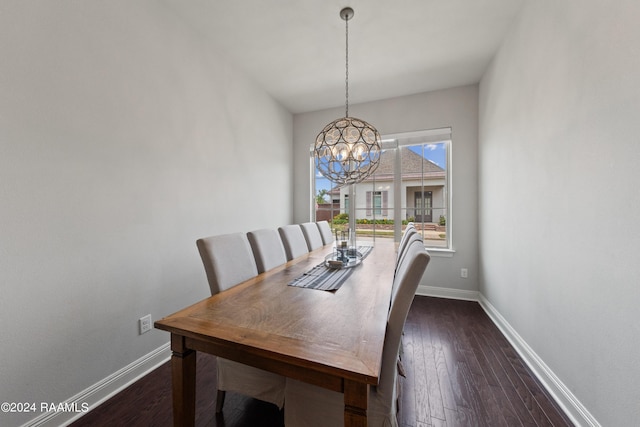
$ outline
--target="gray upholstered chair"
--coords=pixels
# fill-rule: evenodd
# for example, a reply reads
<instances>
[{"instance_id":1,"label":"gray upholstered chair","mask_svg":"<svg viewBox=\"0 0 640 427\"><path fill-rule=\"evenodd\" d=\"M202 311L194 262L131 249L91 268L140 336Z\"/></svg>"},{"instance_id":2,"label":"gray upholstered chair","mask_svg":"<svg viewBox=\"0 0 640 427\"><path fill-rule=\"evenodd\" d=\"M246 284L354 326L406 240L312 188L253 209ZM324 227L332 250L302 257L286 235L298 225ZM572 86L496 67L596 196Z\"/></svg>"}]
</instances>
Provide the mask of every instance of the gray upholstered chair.
<instances>
[{"instance_id":1,"label":"gray upholstered chair","mask_svg":"<svg viewBox=\"0 0 640 427\"><path fill-rule=\"evenodd\" d=\"M212 296L253 277L257 276L258 272L251 248L248 239L244 233L229 234L213 236L196 240L196 244L203 262Z\"/></svg>"},{"instance_id":2,"label":"gray upholstered chair","mask_svg":"<svg viewBox=\"0 0 640 427\"><path fill-rule=\"evenodd\" d=\"M418 241L423 242L423 239L421 235L415 228L411 228L406 230L400 243L398 250L396 262L395 269L396 274L403 257L405 256L407 249L413 241Z\"/></svg>"},{"instance_id":3,"label":"gray upholstered chair","mask_svg":"<svg viewBox=\"0 0 640 427\"><path fill-rule=\"evenodd\" d=\"M331 229L329 224L328 221L320 221L316 223L322 238L323 242L325 246L334 242L334 236Z\"/></svg>"},{"instance_id":4,"label":"gray upholstered chair","mask_svg":"<svg viewBox=\"0 0 640 427\"><path fill-rule=\"evenodd\" d=\"M287 225L279 227L278 231L281 237L285 250L287 260L291 260L309 252L308 246L301 227L297 223L292 225Z\"/></svg>"},{"instance_id":5,"label":"gray upholstered chair","mask_svg":"<svg viewBox=\"0 0 640 427\"><path fill-rule=\"evenodd\" d=\"M410 237L414 234L419 234L416 228L415 227L414 223L411 222L407 224L407 225L399 243L398 250L398 252L397 263L399 259L404 250L407 245L407 242L409 238Z\"/></svg>"},{"instance_id":6,"label":"gray upholstered chair","mask_svg":"<svg viewBox=\"0 0 640 427\"><path fill-rule=\"evenodd\" d=\"M251 247L246 234L242 233L227 234L198 239L196 243L203 262L212 295L217 294L257 275L258 273ZM216 413L221 412L224 401L226 391L231 391L272 403L282 409L284 402L284 394L285 380L282 376L243 364L217 357L217 391Z\"/></svg>"},{"instance_id":7,"label":"gray upholstered chair","mask_svg":"<svg viewBox=\"0 0 640 427\"><path fill-rule=\"evenodd\" d=\"M321 247L324 245L320 232L316 223L313 222L301 223L300 225L308 247L308 251L312 251Z\"/></svg>"},{"instance_id":8,"label":"gray upholstered chair","mask_svg":"<svg viewBox=\"0 0 640 427\"><path fill-rule=\"evenodd\" d=\"M407 248L407 252L398 269L391 298L391 306L389 312L383 350L380 381L378 386L370 387L367 415L369 427L397 427L397 363L403 327L418 285L429 262L430 258L421 241L415 240ZM285 423L286 427L344 426L344 398L343 394L287 378L285 394Z\"/></svg>"},{"instance_id":9,"label":"gray upholstered chair","mask_svg":"<svg viewBox=\"0 0 640 427\"><path fill-rule=\"evenodd\" d=\"M400 241L400 248L402 247L407 237L412 233L417 231L413 222L409 222L405 228L405 230Z\"/></svg>"},{"instance_id":10,"label":"gray upholstered chair","mask_svg":"<svg viewBox=\"0 0 640 427\"><path fill-rule=\"evenodd\" d=\"M286 254L279 233L274 229L262 229L253 231L246 233L254 256L258 273L262 273L287 262Z\"/></svg>"}]
</instances>

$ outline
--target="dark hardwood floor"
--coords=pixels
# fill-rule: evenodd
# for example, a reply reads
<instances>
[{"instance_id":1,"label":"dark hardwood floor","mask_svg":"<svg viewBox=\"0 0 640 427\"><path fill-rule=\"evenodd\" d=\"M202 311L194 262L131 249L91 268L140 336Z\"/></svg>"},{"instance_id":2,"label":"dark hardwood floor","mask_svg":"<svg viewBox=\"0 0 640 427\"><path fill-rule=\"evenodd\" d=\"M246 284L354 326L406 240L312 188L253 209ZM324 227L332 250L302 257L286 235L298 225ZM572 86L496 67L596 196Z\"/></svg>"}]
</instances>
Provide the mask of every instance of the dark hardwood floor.
<instances>
[{"instance_id":1,"label":"dark hardwood floor","mask_svg":"<svg viewBox=\"0 0 640 427\"><path fill-rule=\"evenodd\" d=\"M403 362L407 375L403 382L399 420L401 426L414 427L437 426L573 426L478 303L425 297L416 297L407 318L403 343Z\"/></svg>"},{"instance_id":2,"label":"dark hardwood floor","mask_svg":"<svg viewBox=\"0 0 640 427\"><path fill-rule=\"evenodd\" d=\"M454 426L568 426L572 425L507 341L477 303L426 297L416 297L408 315L403 343L403 363L406 373L401 385L401 408L398 419L401 427ZM166 363L72 424L73 427L98 426L172 426L170 365ZM196 425L220 427L270 427L283 425L283 415L275 406L228 392L222 416L215 417L215 358L209 355L197 354L197 390Z\"/></svg>"}]
</instances>

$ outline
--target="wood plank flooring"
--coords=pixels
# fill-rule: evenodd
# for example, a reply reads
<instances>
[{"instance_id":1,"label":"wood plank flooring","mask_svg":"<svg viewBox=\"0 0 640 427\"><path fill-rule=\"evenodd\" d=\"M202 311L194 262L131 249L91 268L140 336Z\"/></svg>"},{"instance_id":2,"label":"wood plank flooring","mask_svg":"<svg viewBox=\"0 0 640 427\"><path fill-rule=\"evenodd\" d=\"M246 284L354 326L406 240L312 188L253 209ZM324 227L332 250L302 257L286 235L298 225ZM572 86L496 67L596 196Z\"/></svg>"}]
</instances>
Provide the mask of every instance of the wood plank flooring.
<instances>
[{"instance_id":1,"label":"wood plank flooring","mask_svg":"<svg viewBox=\"0 0 640 427\"><path fill-rule=\"evenodd\" d=\"M407 318L403 343L403 363L408 376L403 380L399 420L402 427L444 426L569 426L573 425L559 408L478 303L425 297L416 297Z\"/></svg>"},{"instance_id":2,"label":"wood plank flooring","mask_svg":"<svg viewBox=\"0 0 640 427\"><path fill-rule=\"evenodd\" d=\"M457 426L573 426L477 303L418 296L411 307L405 327L402 359L406 374L401 383L401 407L398 419L400 427ZM76 427L125 425L130 426L172 426L170 364L166 363L72 424ZM279 427L283 425L283 416L276 406L228 392L222 416L215 417L215 357L198 353L197 368L196 425L220 427Z\"/></svg>"}]
</instances>

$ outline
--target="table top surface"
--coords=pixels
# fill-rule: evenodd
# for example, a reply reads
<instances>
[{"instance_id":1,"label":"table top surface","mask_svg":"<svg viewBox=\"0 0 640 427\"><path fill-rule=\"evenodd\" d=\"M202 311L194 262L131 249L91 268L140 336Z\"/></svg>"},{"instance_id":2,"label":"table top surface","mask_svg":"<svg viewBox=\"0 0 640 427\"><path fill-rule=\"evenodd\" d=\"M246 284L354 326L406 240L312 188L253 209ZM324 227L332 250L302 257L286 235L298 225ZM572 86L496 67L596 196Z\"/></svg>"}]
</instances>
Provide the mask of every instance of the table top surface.
<instances>
[{"instance_id":1,"label":"table top surface","mask_svg":"<svg viewBox=\"0 0 640 427\"><path fill-rule=\"evenodd\" d=\"M337 291L326 291L288 286L289 282L323 261L333 248L329 245L294 260L155 322L155 327L184 337L216 346L225 346L252 358L270 359L296 367L375 385L379 379L383 347L396 255L394 242L378 239L373 250Z\"/></svg>"}]
</instances>

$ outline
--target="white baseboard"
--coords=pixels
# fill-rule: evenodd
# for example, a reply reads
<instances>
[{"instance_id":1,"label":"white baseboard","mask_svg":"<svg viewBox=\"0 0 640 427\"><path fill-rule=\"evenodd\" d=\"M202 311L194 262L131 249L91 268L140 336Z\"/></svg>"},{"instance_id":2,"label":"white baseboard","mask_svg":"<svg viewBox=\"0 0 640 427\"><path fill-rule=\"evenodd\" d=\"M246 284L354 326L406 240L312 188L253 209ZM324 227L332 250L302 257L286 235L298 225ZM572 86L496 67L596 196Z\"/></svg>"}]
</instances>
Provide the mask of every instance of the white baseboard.
<instances>
[{"instance_id":1,"label":"white baseboard","mask_svg":"<svg viewBox=\"0 0 640 427\"><path fill-rule=\"evenodd\" d=\"M88 412L161 365L169 360L171 354L169 342L167 343L81 392L62 403L74 408L88 408ZM51 427L66 426L86 413L81 411L69 412L46 412L26 423L21 427Z\"/></svg>"},{"instance_id":2,"label":"white baseboard","mask_svg":"<svg viewBox=\"0 0 640 427\"><path fill-rule=\"evenodd\" d=\"M478 301L479 297L479 293L476 291L471 291L439 287L428 286L420 285L417 290L416 294L423 296L428 296L462 300Z\"/></svg>"},{"instance_id":3,"label":"white baseboard","mask_svg":"<svg viewBox=\"0 0 640 427\"><path fill-rule=\"evenodd\" d=\"M523 339L516 331L485 297L479 293L478 301L484 310L511 344L569 418L577 426L602 427L597 421L577 398Z\"/></svg>"}]
</instances>

